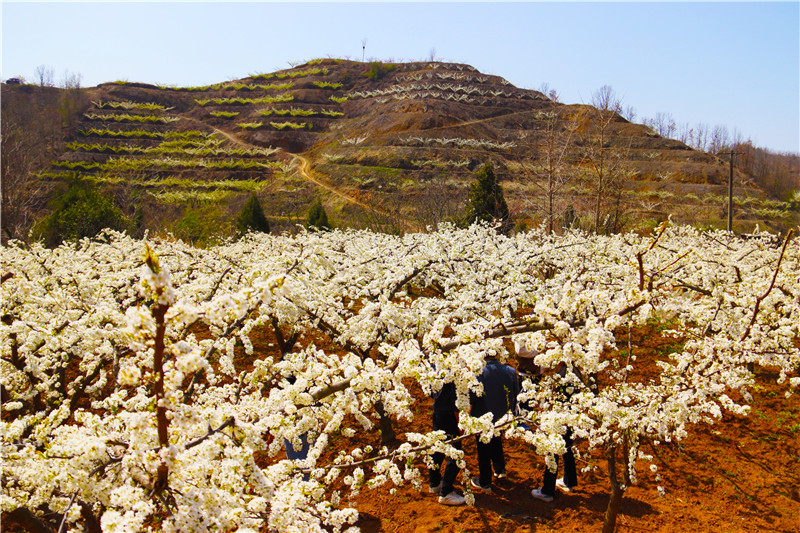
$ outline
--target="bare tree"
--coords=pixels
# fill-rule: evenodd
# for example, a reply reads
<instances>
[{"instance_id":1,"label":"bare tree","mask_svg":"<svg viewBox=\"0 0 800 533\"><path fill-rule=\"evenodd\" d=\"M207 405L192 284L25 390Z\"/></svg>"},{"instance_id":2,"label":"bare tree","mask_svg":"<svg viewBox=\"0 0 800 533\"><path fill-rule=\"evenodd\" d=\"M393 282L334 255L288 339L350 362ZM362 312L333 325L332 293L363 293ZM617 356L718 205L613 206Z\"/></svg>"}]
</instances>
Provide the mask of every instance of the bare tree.
<instances>
[{"instance_id":1,"label":"bare tree","mask_svg":"<svg viewBox=\"0 0 800 533\"><path fill-rule=\"evenodd\" d=\"M538 90L554 102L559 102L559 94L556 89L552 88L547 82L543 82L540 86Z\"/></svg>"},{"instance_id":2,"label":"bare tree","mask_svg":"<svg viewBox=\"0 0 800 533\"><path fill-rule=\"evenodd\" d=\"M708 125L702 123L698 123L694 129L694 134L692 138L691 146L698 150L702 151L706 151L708 146L708 140L709 130Z\"/></svg>"},{"instance_id":3,"label":"bare tree","mask_svg":"<svg viewBox=\"0 0 800 533\"><path fill-rule=\"evenodd\" d=\"M81 113L88 105L88 101L84 90L81 89L82 74L78 73L73 73L66 69L62 79L62 86L64 90L62 94L60 111L63 125L65 129L69 130L73 128L77 122Z\"/></svg>"},{"instance_id":4,"label":"bare tree","mask_svg":"<svg viewBox=\"0 0 800 533\"><path fill-rule=\"evenodd\" d=\"M630 122L634 122L637 116L637 112L635 108L631 105L626 105L622 113L621 113L624 118Z\"/></svg>"},{"instance_id":5,"label":"bare tree","mask_svg":"<svg viewBox=\"0 0 800 533\"><path fill-rule=\"evenodd\" d=\"M630 146L621 146L615 135L614 125L618 120L622 103L611 86L605 85L593 94L591 102L594 108L584 109L582 130L586 136L583 153L583 164L587 169L586 178L594 197L594 231L598 234L601 230L601 217L604 205L613 191L614 201L607 227L608 231L618 231L621 225L622 205L622 183L627 175L624 165L625 156Z\"/></svg>"},{"instance_id":6,"label":"bare tree","mask_svg":"<svg viewBox=\"0 0 800 533\"><path fill-rule=\"evenodd\" d=\"M41 87L53 87L55 84L54 77L55 75L53 66L40 65L34 70L35 78L38 80Z\"/></svg>"},{"instance_id":7,"label":"bare tree","mask_svg":"<svg viewBox=\"0 0 800 533\"><path fill-rule=\"evenodd\" d=\"M544 136L538 150L538 158L532 170L537 179L534 183L542 192L544 196L544 210L549 233L554 233L556 224L556 219L560 217L560 210L557 204L565 186L572 180L573 176L567 161L569 155L574 127L573 123L565 124L557 112L552 111L542 115L545 125Z\"/></svg>"},{"instance_id":8,"label":"bare tree","mask_svg":"<svg viewBox=\"0 0 800 533\"><path fill-rule=\"evenodd\" d=\"M365 60L365 50L367 42L367 38L363 38L361 41L362 47L362 62L366 61Z\"/></svg>"},{"instance_id":9,"label":"bare tree","mask_svg":"<svg viewBox=\"0 0 800 533\"><path fill-rule=\"evenodd\" d=\"M59 150L61 139L59 115L59 95L55 92L21 93L9 90L4 86L1 100L2 106L1 136L0 185L2 192L2 206L0 218L2 229L0 239L3 243L10 239L26 240L28 232L38 212L42 208L51 184L41 179L38 175Z\"/></svg>"},{"instance_id":10,"label":"bare tree","mask_svg":"<svg viewBox=\"0 0 800 533\"><path fill-rule=\"evenodd\" d=\"M436 60L436 49L437 48L433 47L429 50L428 61L432 62Z\"/></svg>"},{"instance_id":11,"label":"bare tree","mask_svg":"<svg viewBox=\"0 0 800 533\"><path fill-rule=\"evenodd\" d=\"M61 87L65 89L81 89L82 74L78 73L74 73L66 69L61 80Z\"/></svg>"},{"instance_id":12,"label":"bare tree","mask_svg":"<svg viewBox=\"0 0 800 533\"><path fill-rule=\"evenodd\" d=\"M730 142L727 127L723 125L716 125L711 133L711 137L708 151L715 154L722 151L728 147Z\"/></svg>"},{"instance_id":13,"label":"bare tree","mask_svg":"<svg viewBox=\"0 0 800 533\"><path fill-rule=\"evenodd\" d=\"M675 121L671 114L663 112L658 112L653 119L644 119L644 124L650 127L663 137L668 138L673 138L677 126Z\"/></svg>"}]
</instances>

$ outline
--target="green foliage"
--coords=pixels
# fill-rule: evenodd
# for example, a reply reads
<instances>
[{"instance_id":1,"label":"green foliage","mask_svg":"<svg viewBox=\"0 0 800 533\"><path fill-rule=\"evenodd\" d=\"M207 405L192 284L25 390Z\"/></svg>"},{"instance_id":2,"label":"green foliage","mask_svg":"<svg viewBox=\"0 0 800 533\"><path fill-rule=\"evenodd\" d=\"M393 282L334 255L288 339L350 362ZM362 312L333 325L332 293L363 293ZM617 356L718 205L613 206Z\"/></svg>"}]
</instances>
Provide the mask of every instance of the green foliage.
<instances>
[{"instance_id":1,"label":"green foliage","mask_svg":"<svg viewBox=\"0 0 800 533\"><path fill-rule=\"evenodd\" d=\"M575 211L574 207L571 205L568 206L563 215L563 219L562 224L565 229L571 229L580 227L580 221L579 217Z\"/></svg>"},{"instance_id":2,"label":"green foliage","mask_svg":"<svg viewBox=\"0 0 800 533\"><path fill-rule=\"evenodd\" d=\"M260 203L255 193L251 193L249 198L238 215L236 221L236 230L239 235L243 235L250 231L266 233L270 233L270 225L266 218Z\"/></svg>"},{"instance_id":3,"label":"green foliage","mask_svg":"<svg viewBox=\"0 0 800 533\"><path fill-rule=\"evenodd\" d=\"M181 120L177 117L153 115L110 114L105 114L85 113L84 117L89 120L121 122L161 123L169 123Z\"/></svg>"},{"instance_id":4,"label":"green foliage","mask_svg":"<svg viewBox=\"0 0 800 533\"><path fill-rule=\"evenodd\" d=\"M788 196L787 203L788 209L795 211L800 211L800 190L793 190Z\"/></svg>"},{"instance_id":5,"label":"green foliage","mask_svg":"<svg viewBox=\"0 0 800 533\"><path fill-rule=\"evenodd\" d=\"M314 81L313 84L318 87L321 88L327 88L336 89L340 88L344 84L340 83L327 82L319 81Z\"/></svg>"},{"instance_id":6,"label":"green foliage","mask_svg":"<svg viewBox=\"0 0 800 533\"><path fill-rule=\"evenodd\" d=\"M320 200L318 198L313 205L309 209L307 216L307 222L306 227L310 229L313 228L326 231L331 229L325 209Z\"/></svg>"},{"instance_id":7,"label":"green foliage","mask_svg":"<svg viewBox=\"0 0 800 533\"><path fill-rule=\"evenodd\" d=\"M81 131L82 135L89 137L129 138L139 138L158 139L162 138L169 139L186 139L207 138L213 135L195 130L183 131L170 131L164 132L141 130L112 130L96 128L90 128L89 130Z\"/></svg>"},{"instance_id":8,"label":"green foliage","mask_svg":"<svg viewBox=\"0 0 800 533\"><path fill-rule=\"evenodd\" d=\"M215 117L224 118L232 118L238 115L240 113L238 112L216 111L211 111L210 114L211 115Z\"/></svg>"},{"instance_id":9,"label":"green foliage","mask_svg":"<svg viewBox=\"0 0 800 533\"><path fill-rule=\"evenodd\" d=\"M98 101L97 102L93 101L92 104L99 109L107 108L116 109L124 109L128 110L133 109L156 111L164 111L173 109L172 107L168 107L152 102L115 101L108 102Z\"/></svg>"},{"instance_id":10,"label":"green foliage","mask_svg":"<svg viewBox=\"0 0 800 533\"><path fill-rule=\"evenodd\" d=\"M491 163L486 163L477 172L475 181L471 184L463 224L468 225L478 222L491 222L496 221L501 223L500 231L507 234L511 228L511 219L502 188L496 179Z\"/></svg>"},{"instance_id":11,"label":"green foliage","mask_svg":"<svg viewBox=\"0 0 800 533\"><path fill-rule=\"evenodd\" d=\"M270 122L271 126L276 129L281 130L288 128L294 130L298 129L302 129L306 127L307 123L303 122L304 123L296 123L288 121L283 123L275 122Z\"/></svg>"},{"instance_id":12,"label":"green foliage","mask_svg":"<svg viewBox=\"0 0 800 533\"><path fill-rule=\"evenodd\" d=\"M383 77L388 73L396 68L396 64L390 64L379 62L371 62L368 67L368 69L364 76L374 81L379 79Z\"/></svg>"},{"instance_id":13,"label":"green foliage","mask_svg":"<svg viewBox=\"0 0 800 533\"><path fill-rule=\"evenodd\" d=\"M218 208L212 205L197 207L190 207L185 210L183 215L172 227L172 232L174 236L186 242L199 246L211 245L221 236L225 234L229 227L224 221L222 216Z\"/></svg>"},{"instance_id":14,"label":"green foliage","mask_svg":"<svg viewBox=\"0 0 800 533\"><path fill-rule=\"evenodd\" d=\"M293 101L294 96L288 93L283 93L278 95L259 98L243 98L239 97L225 98L194 99L196 103L201 106L212 105L245 105Z\"/></svg>"},{"instance_id":15,"label":"green foliage","mask_svg":"<svg viewBox=\"0 0 800 533\"><path fill-rule=\"evenodd\" d=\"M72 180L67 185L67 190L55 200L52 206L52 213L46 217L39 223L34 231L34 236L43 239L47 246L54 247L67 240L78 240L85 237L93 237L106 228L122 231L129 229L130 223L123 214L120 209L116 207L110 198L106 196L86 182L77 180Z\"/></svg>"}]
</instances>

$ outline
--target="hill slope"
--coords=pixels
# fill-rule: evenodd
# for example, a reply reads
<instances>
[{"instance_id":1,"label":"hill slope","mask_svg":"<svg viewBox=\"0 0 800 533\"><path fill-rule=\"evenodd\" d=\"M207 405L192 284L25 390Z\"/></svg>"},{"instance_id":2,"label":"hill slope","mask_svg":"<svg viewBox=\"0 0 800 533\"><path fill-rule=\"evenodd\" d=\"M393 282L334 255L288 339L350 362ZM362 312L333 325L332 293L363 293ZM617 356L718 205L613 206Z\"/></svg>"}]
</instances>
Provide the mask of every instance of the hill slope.
<instances>
[{"instance_id":1,"label":"hill slope","mask_svg":"<svg viewBox=\"0 0 800 533\"><path fill-rule=\"evenodd\" d=\"M660 137L645 126L628 122L618 114L583 105L566 105L550 100L540 92L516 88L500 77L483 74L466 65L434 62L387 64L324 59L312 61L294 68L204 87L170 87L124 82L107 83L86 90L76 123L69 125L72 138L41 176L52 185L73 177L88 178L113 191L130 212L140 211L141 229L176 229L191 210L223 227L253 190L257 193L274 227L286 229L301 221L316 198L321 198L334 224L396 231L417 230L461 214L474 169L488 161L493 163L514 217L533 225L549 218L560 225L566 214L588 228L602 219L610 230L646 227L671 215L676 222L723 224L729 165L717 157L691 149L683 143ZM796 223L796 217L737 172L737 228L748 231L756 222L777 229ZM38 88L3 86L3 99L14 98Z\"/></svg>"}]
</instances>

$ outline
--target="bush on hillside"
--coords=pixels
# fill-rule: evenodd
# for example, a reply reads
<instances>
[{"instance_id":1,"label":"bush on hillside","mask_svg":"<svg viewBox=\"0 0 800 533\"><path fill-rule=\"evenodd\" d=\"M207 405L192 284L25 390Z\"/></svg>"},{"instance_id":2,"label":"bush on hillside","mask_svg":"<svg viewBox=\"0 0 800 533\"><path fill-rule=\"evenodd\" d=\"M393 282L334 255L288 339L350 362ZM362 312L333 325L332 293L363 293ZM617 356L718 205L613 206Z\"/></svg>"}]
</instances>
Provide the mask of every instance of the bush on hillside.
<instances>
[{"instance_id":1,"label":"bush on hillside","mask_svg":"<svg viewBox=\"0 0 800 533\"><path fill-rule=\"evenodd\" d=\"M185 210L182 217L171 225L171 231L175 237L193 245L202 247L213 244L225 236L230 234L230 222L226 222L223 215L218 208L211 206L202 206L200 207L190 207Z\"/></svg>"},{"instance_id":2,"label":"bush on hillside","mask_svg":"<svg viewBox=\"0 0 800 533\"><path fill-rule=\"evenodd\" d=\"M513 225L501 185L497 181L491 163L486 163L477 171L475 181L471 184L463 221L465 226L478 222L500 222L500 232L508 233Z\"/></svg>"},{"instance_id":3,"label":"bush on hillside","mask_svg":"<svg viewBox=\"0 0 800 533\"><path fill-rule=\"evenodd\" d=\"M270 233L270 226L259 201L255 193L252 193L240 212L236 220L236 230L239 235L243 235L250 231L266 233Z\"/></svg>"},{"instance_id":4,"label":"bush on hillside","mask_svg":"<svg viewBox=\"0 0 800 533\"><path fill-rule=\"evenodd\" d=\"M374 81L379 79L386 75L389 72L395 69L397 65L380 62L370 62L368 69L364 76Z\"/></svg>"},{"instance_id":5,"label":"bush on hillside","mask_svg":"<svg viewBox=\"0 0 800 533\"><path fill-rule=\"evenodd\" d=\"M307 222L306 227L310 229L313 228L325 231L331 229L325 209L320 200L318 198L313 205L309 209L307 216Z\"/></svg>"},{"instance_id":6,"label":"bush on hillside","mask_svg":"<svg viewBox=\"0 0 800 533\"><path fill-rule=\"evenodd\" d=\"M52 213L39 222L34 231L34 237L42 239L47 247L56 247L64 241L74 241L86 237L93 237L106 228L122 231L127 231L130 226L130 222L108 196L104 195L90 184L79 180L69 181L66 191L62 195L58 196L52 205Z\"/></svg>"}]
</instances>

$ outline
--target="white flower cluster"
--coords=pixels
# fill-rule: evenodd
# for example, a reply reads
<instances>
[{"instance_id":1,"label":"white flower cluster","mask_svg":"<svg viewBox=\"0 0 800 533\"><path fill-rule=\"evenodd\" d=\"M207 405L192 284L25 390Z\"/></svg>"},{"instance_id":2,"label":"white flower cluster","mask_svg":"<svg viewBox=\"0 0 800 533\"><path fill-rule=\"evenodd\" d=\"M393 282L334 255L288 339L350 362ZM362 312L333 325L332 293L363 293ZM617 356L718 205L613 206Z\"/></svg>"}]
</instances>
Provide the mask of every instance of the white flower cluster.
<instances>
[{"instance_id":1,"label":"white flower cluster","mask_svg":"<svg viewBox=\"0 0 800 533\"><path fill-rule=\"evenodd\" d=\"M0 443L3 482L0 509L61 515L75 531L83 527L81 509L93 509L103 528L131 531L255 531L266 527L282 531L341 531L354 524L358 513L345 505L349 495L383 485L418 484L427 458L438 450L466 465L462 453L439 432L398 434L405 441L393 450L353 444L370 432L413 419L412 380L430 394L449 382L455 383L462 431L485 440L498 433L529 442L533 452L549 457L563 452L566 428L598 449L626 443L628 471L635 480L640 441L669 442L685 438L689 424L718 421L724 411L746 414L753 365L774 368L789 393L800 384L800 250L795 241L776 249L766 238L746 241L683 227L667 227L649 239L633 235L595 236L576 232L557 237L537 230L506 238L485 225L461 229L446 226L434 233L393 236L363 231L313 232L290 236L255 235L204 251L166 240L146 243L115 233L50 250L13 244L3 248L1 383L4 391ZM523 385L520 413L499 421L469 417L469 395L483 393L476 377L488 353L506 361L511 346L533 352L546 377ZM680 347L659 362L660 374L651 380L636 380L636 349L613 357L616 335L636 324L667 328ZM273 331L281 347L281 356L260 354L251 339L252 332ZM305 460L278 460L286 439L296 450L309 443ZM334 350L321 350L306 339L325 338ZM562 365L579 372L555 373Z\"/></svg>"}]
</instances>

